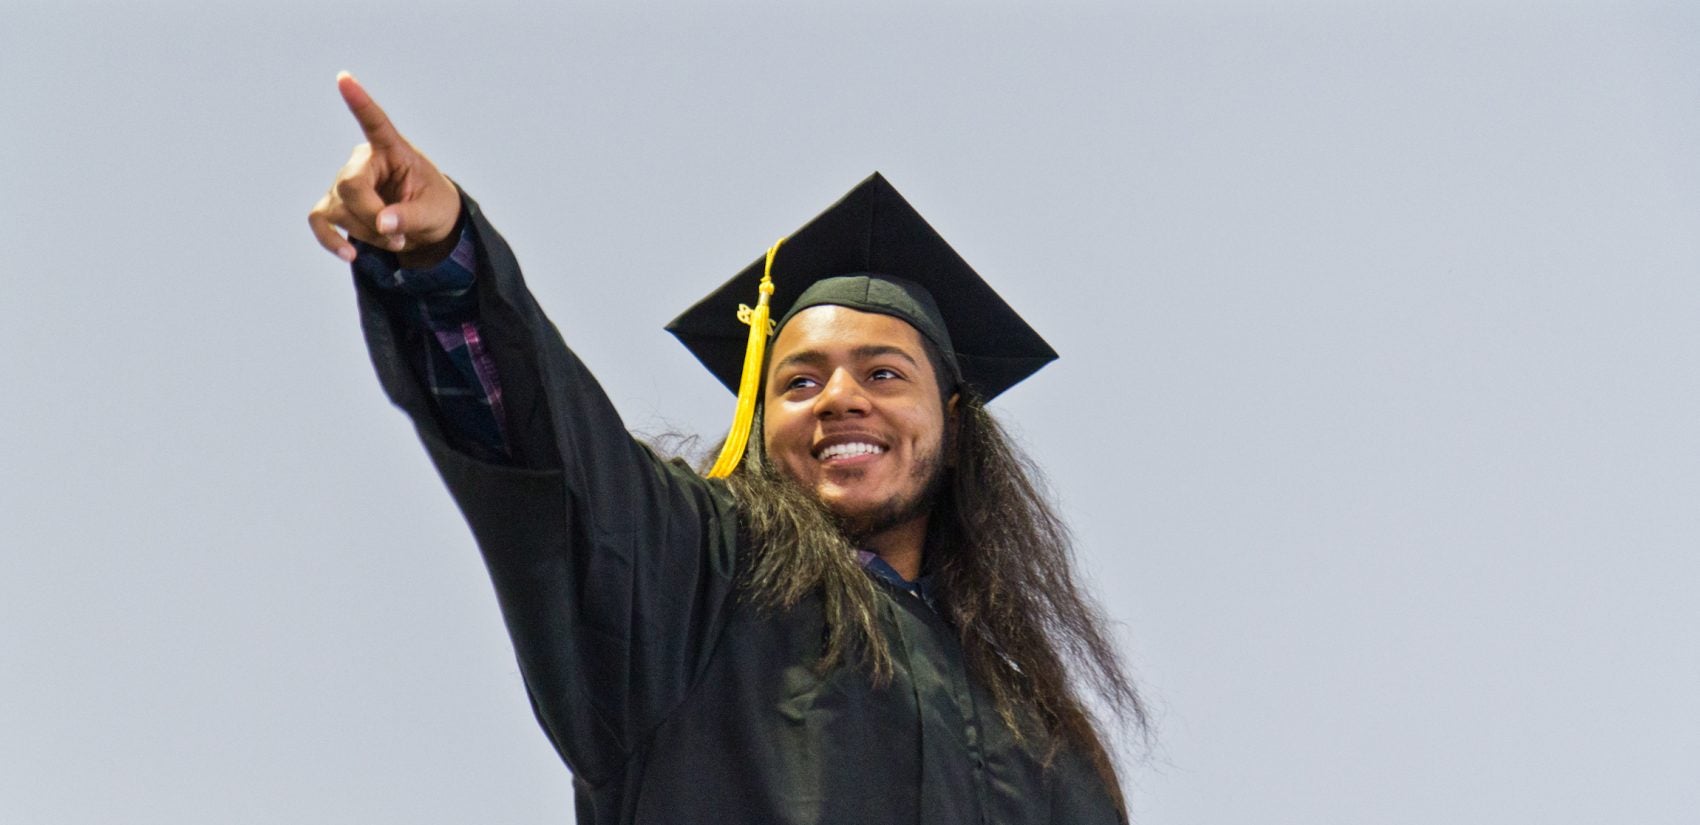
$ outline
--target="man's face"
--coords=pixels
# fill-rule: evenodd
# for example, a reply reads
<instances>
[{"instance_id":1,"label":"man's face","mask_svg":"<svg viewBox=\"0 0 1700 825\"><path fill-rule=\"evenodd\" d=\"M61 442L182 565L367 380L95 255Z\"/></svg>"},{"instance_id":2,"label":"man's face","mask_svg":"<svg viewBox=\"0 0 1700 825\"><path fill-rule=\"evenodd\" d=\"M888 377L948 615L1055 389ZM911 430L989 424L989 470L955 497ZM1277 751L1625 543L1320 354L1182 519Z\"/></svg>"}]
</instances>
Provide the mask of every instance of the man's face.
<instances>
[{"instance_id":1,"label":"man's face","mask_svg":"<svg viewBox=\"0 0 1700 825\"><path fill-rule=\"evenodd\" d=\"M845 523L850 534L865 537L926 516L943 470L942 455L947 423L939 385L919 332L897 317L827 305L802 310L787 323L773 343L764 404L764 447L777 470L809 490Z\"/></svg>"}]
</instances>

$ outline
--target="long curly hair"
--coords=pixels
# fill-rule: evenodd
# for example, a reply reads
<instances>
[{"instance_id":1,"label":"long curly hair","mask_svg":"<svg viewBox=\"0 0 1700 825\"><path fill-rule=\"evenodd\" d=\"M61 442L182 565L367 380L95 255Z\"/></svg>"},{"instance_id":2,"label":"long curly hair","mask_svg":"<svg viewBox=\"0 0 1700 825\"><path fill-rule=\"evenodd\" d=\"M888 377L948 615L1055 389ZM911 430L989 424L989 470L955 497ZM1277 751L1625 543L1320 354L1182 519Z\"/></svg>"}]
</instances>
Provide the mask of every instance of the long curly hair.
<instances>
[{"instance_id":1,"label":"long curly hair","mask_svg":"<svg viewBox=\"0 0 1700 825\"><path fill-rule=\"evenodd\" d=\"M1125 805L1110 752L1082 693L1089 690L1107 712L1142 736L1148 731L1148 713L1106 629L1103 612L1081 589L1074 576L1071 535L1050 503L1039 472L970 389L959 388L955 434L946 441L946 476L929 515L924 567L938 583L935 606L956 630L971 674L988 690L1002 719L1018 739L1042 733L1047 764L1067 742L1089 758L1125 816ZM823 671L847 662L860 663L878 684L892 676L892 654L878 623L878 590L860 564L842 525L805 489L776 472L757 437L751 439L742 464L727 480L738 503L751 550L743 571L745 596L763 608L787 609L814 591L823 594L828 633L819 666ZM1022 720L1037 720L1042 730L1033 731ZM763 433L759 416L752 431Z\"/></svg>"}]
</instances>

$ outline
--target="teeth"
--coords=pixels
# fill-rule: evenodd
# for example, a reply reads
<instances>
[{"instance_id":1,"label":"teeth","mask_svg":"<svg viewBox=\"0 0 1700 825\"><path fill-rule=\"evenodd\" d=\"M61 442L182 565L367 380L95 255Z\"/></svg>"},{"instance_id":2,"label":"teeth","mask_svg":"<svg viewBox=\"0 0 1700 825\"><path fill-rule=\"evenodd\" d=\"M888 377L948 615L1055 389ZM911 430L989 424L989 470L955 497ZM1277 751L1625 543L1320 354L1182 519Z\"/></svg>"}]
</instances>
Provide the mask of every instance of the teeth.
<instances>
[{"instance_id":1,"label":"teeth","mask_svg":"<svg viewBox=\"0 0 1700 825\"><path fill-rule=\"evenodd\" d=\"M825 460L871 454L877 454L885 452L883 448L873 444L857 442L832 445L820 452L820 459Z\"/></svg>"}]
</instances>

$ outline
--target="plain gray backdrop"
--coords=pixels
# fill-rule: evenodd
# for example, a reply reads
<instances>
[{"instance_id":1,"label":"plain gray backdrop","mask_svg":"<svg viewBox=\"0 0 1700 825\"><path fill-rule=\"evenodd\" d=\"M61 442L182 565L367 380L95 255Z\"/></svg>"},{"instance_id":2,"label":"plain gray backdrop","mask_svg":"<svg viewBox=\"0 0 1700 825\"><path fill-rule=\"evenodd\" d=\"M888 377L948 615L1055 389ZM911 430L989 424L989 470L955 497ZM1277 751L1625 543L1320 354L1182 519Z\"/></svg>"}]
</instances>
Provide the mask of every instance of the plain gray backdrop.
<instances>
[{"instance_id":1,"label":"plain gray backdrop","mask_svg":"<svg viewBox=\"0 0 1700 825\"><path fill-rule=\"evenodd\" d=\"M0 18L0 251L0 820L9 823L538 823L571 821L569 777L533 723L478 554L403 419L380 396L359 337L347 269L313 243L304 216L361 137L332 84L339 68L354 71L407 134L479 199L518 252L537 294L636 429L721 434L733 400L659 327L876 168L884 173L1064 356L994 405L1043 464L1080 541L1081 560L1156 711L1157 744L1122 761L1138 823L1691 823L1700 807L1700 435L1700 7L1684 3L490 3L137 3L10 0Z\"/></svg>"}]
</instances>

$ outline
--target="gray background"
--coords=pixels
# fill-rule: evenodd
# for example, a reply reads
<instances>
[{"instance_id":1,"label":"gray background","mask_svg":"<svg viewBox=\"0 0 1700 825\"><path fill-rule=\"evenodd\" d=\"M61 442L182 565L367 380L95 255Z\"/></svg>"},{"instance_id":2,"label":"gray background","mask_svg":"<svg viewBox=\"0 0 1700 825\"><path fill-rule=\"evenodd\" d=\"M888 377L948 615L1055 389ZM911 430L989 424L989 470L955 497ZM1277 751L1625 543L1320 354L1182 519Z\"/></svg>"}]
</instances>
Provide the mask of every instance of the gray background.
<instances>
[{"instance_id":1,"label":"gray background","mask_svg":"<svg viewBox=\"0 0 1700 825\"><path fill-rule=\"evenodd\" d=\"M354 70L410 137L476 195L519 252L537 293L636 429L719 435L732 401L659 326L874 169L882 170L1065 356L995 405L1046 466L1159 722L1157 747L1123 763L1137 819L1148 823L1691 823L1700 807L1700 585L1699 288L1700 10L1676 3L669 4L360 4L8 3L0 20L0 325L0 820L9 823L563 822L571 819L567 775L533 725L477 553L401 417L380 397L361 346L345 268L314 245L303 218L359 137L332 85L337 69Z\"/></svg>"}]
</instances>

